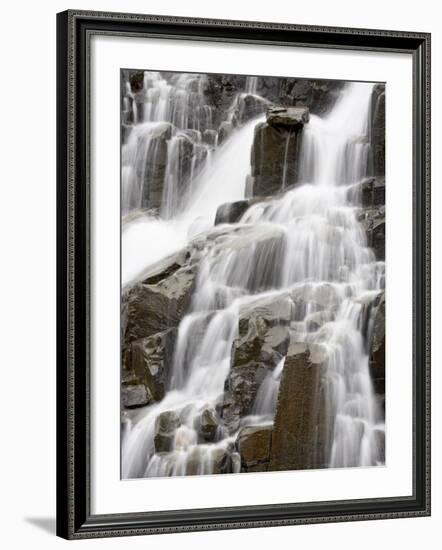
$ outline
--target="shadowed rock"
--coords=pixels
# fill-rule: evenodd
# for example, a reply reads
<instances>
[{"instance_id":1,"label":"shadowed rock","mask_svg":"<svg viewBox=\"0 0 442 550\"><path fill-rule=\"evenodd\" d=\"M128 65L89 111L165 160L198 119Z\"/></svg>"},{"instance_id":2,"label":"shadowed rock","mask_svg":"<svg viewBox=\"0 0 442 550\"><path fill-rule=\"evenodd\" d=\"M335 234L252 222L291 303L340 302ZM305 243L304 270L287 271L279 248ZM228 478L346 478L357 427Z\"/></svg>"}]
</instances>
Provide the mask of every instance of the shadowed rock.
<instances>
[{"instance_id":1,"label":"shadowed rock","mask_svg":"<svg viewBox=\"0 0 442 550\"><path fill-rule=\"evenodd\" d=\"M168 386L173 357L173 351L176 338L177 330L173 328L133 342L130 349L130 365L138 380L140 380L148 389L154 401L159 401L163 399Z\"/></svg>"},{"instance_id":2,"label":"shadowed rock","mask_svg":"<svg viewBox=\"0 0 442 550\"><path fill-rule=\"evenodd\" d=\"M158 416L155 423L155 434L154 439L155 451L156 453L163 452L168 452L173 449L173 443L176 431L180 424L180 420L177 414L173 411L165 411Z\"/></svg>"},{"instance_id":3,"label":"shadowed rock","mask_svg":"<svg viewBox=\"0 0 442 550\"><path fill-rule=\"evenodd\" d=\"M287 299L274 300L264 301L243 307L240 312L238 329L239 337L233 344L232 351L231 368L226 383L226 391L222 412L223 418L229 430L233 431L238 428L240 417L251 412L259 387L269 371L273 370L280 361L287 351L289 343L289 332L288 325L290 317L290 304Z\"/></svg>"},{"instance_id":4,"label":"shadowed rock","mask_svg":"<svg viewBox=\"0 0 442 550\"><path fill-rule=\"evenodd\" d=\"M367 245L372 248L378 261L385 261L385 206L378 206L380 207L361 209L358 219L361 223L365 231L367 240Z\"/></svg>"},{"instance_id":5,"label":"shadowed rock","mask_svg":"<svg viewBox=\"0 0 442 550\"><path fill-rule=\"evenodd\" d=\"M383 293L378 299L375 308L373 325L370 350L369 363L370 373L374 388L377 394L381 395L385 395L385 293Z\"/></svg>"},{"instance_id":6,"label":"shadowed rock","mask_svg":"<svg viewBox=\"0 0 442 550\"><path fill-rule=\"evenodd\" d=\"M350 202L354 204L359 204L364 207L377 207L385 204L385 177L370 177L355 185L351 186L347 194L347 197Z\"/></svg>"},{"instance_id":7,"label":"shadowed rock","mask_svg":"<svg viewBox=\"0 0 442 550\"><path fill-rule=\"evenodd\" d=\"M143 174L144 174L143 187L141 206L145 208L150 208L157 209L161 206L162 200L167 163L168 151L168 140L170 140L172 132L172 125L164 123L158 126L150 138ZM144 106L144 102L138 107Z\"/></svg>"},{"instance_id":8,"label":"shadowed rock","mask_svg":"<svg viewBox=\"0 0 442 550\"><path fill-rule=\"evenodd\" d=\"M123 407L128 408L134 408L138 407L145 406L152 402L152 397L144 384L126 384L128 383L122 385L121 392L121 399Z\"/></svg>"},{"instance_id":9,"label":"shadowed rock","mask_svg":"<svg viewBox=\"0 0 442 550\"><path fill-rule=\"evenodd\" d=\"M197 421L197 425L196 427L201 438L205 441L214 441L216 436L219 425L220 420L217 413L214 408L207 408L202 411L200 416Z\"/></svg>"},{"instance_id":10,"label":"shadowed rock","mask_svg":"<svg viewBox=\"0 0 442 550\"><path fill-rule=\"evenodd\" d=\"M223 474L232 472L232 463L230 453L225 449L219 448L212 451L212 457L211 455L212 463L212 474Z\"/></svg>"},{"instance_id":11,"label":"shadowed rock","mask_svg":"<svg viewBox=\"0 0 442 550\"><path fill-rule=\"evenodd\" d=\"M299 158L302 128L308 117L308 109L286 108L269 109L266 122L256 125L251 157L253 184L253 196L267 196L275 194L296 183L298 178Z\"/></svg>"},{"instance_id":12,"label":"shadowed rock","mask_svg":"<svg viewBox=\"0 0 442 550\"><path fill-rule=\"evenodd\" d=\"M241 471L245 472L252 471L267 471L269 463L272 433L272 425L267 426L247 426L241 429L236 440L236 445L241 457Z\"/></svg>"},{"instance_id":13,"label":"shadowed rock","mask_svg":"<svg viewBox=\"0 0 442 550\"><path fill-rule=\"evenodd\" d=\"M372 168L372 173L376 176L385 176L385 84L378 84L374 87L373 91L371 107L371 146Z\"/></svg>"},{"instance_id":14,"label":"shadowed rock","mask_svg":"<svg viewBox=\"0 0 442 550\"><path fill-rule=\"evenodd\" d=\"M215 221L215 225L226 223L237 223L250 206L260 201L260 199L245 199L243 200L237 201L230 203L226 203L219 206L216 213Z\"/></svg>"},{"instance_id":15,"label":"shadowed rock","mask_svg":"<svg viewBox=\"0 0 442 550\"><path fill-rule=\"evenodd\" d=\"M326 427L325 422L326 417L322 375L324 355L319 346L303 344L291 344L287 354L281 379L273 431L269 470L284 470L317 468L325 466Z\"/></svg>"},{"instance_id":16,"label":"shadowed rock","mask_svg":"<svg viewBox=\"0 0 442 550\"><path fill-rule=\"evenodd\" d=\"M171 270L171 274L162 272L157 274L146 282L136 283L127 293L127 319L125 337L125 347L133 341L150 336L177 326L186 313L189 307L196 274L191 266L180 267L176 269L172 263L167 269Z\"/></svg>"}]
</instances>

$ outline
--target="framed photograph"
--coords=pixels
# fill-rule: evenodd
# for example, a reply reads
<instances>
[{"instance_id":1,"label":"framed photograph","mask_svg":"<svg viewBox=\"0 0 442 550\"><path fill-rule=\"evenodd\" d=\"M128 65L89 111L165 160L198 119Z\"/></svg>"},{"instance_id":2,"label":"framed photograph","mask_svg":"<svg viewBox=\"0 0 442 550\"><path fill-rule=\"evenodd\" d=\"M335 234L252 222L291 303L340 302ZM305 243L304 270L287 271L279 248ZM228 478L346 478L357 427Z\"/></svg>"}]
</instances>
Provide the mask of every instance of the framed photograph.
<instances>
[{"instance_id":1,"label":"framed photograph","mask_svg":"<svg viewBox=\"0 0 442 550\"><path fill-rule=\"evenodd\" d=\"M58 336L57 369L57 534L67 539L421 516L430 515L430 35L420 33L74 11L65 11L57 19Z\"/></svg>"}]
</instances>

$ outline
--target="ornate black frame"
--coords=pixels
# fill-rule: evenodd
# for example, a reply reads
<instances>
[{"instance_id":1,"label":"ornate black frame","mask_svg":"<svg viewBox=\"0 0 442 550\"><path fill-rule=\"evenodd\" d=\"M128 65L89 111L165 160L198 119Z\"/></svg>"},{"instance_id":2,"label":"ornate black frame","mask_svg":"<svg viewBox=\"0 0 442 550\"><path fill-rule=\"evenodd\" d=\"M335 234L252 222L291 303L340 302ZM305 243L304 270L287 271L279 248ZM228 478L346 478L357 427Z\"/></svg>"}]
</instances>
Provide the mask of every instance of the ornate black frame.
<instances>
[{"instance_id":1,"label":"ornate black frame","mask_svg":"<svg viewBox=\"0 0 442 550\"><path fill-rule=\"evenodd\" d=\"M214 20L68 10L57 15L57 324L57 535L70 539L254 527L423 516L430 515L430 34L422 33L308 26L253 22ZM413 417L414 490L412 496L356 500L150 512L92 515L90 511L89 430L90 406L89 383L89 306L89 221L91 214L89 206L89 83L90 37L95 34L161 37L167 39L234 42L410 53L413 59L413 363L414 388Z\"/></svg>"}]
</instances>

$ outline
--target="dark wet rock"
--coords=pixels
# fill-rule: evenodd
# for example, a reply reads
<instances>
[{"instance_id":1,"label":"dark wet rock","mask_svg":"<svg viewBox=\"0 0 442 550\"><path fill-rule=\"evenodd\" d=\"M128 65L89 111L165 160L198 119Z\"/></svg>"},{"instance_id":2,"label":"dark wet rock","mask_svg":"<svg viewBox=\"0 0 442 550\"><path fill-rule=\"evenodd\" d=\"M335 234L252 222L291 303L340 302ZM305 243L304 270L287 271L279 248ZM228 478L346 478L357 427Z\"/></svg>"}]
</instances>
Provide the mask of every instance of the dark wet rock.
<instances>
[{"instance_id":1,"label":"dark wet rock","mask_svg":"<svg viewBox=\"0 0 442 550\"><path fill-rule=\"evenodd\" d=\"M241 457L241 471L245 472L252 471L251 468L261 467L261 471L267 471L270 455L272 432L272 425L268 426L247 426L242 428L237 436L236 445ZM255 469L254 471L259 471Z\"/></svg>"},{"instance_id":2,"label":"dark wet rock","mask_svg":"<svg viewBox=\"0 0 442 550\"><path fill-rule=\"evenodd\" d=\"M284 470L317 468L325 466L327 453L326 449L327 433L325 402L323 391L323 363L325 359L324 353L318 345L296 344L291 343L285 362L280 384L273 431L269 470Z\"/></svg>"},{"instance_id":3,"label":"dark wet rock","mask_svg":"<svg viewBox=\"0 0 442 550\"><path fill-rule=\"evenodd\" d=\"M229 430L233 431L238 428L240 417L250 413L253 407L259 387L269 371L273 370L280 361L287 351L289 343L289 332L288 325L290 317L290 304L288 300L281 299L250 305L241 309L239 320L239 337L234 343L232 349L231 368L226 381L226 391L222 413L223 418Z\"/></svg>"},{"instance_id":4,"label":"dark wet rock","mask_svg":"<svg viewBox=\"0 0 442 550\"><path fill-rule=\"evenodd\" d=\"M293 129L302 128L309 120L309 110L305 107L282 107L272 106L267 111L266 119L268 124L274 127L290 128Z\"/></svg>"},{"instance_id":5,"label":"dark wet rock","mask_svg":"<svg viewBox=\"0 0 442 550\"><path fill-rule=\"evenodd\" d=\"M232 462L230 452L226 449L219 447L220 448L213 447L210 451L211 470L213 474L224 474L232 472ZM186 475L199 475L202 473L203 459L206 463L207 456L204 457L200 449L197 447L192 451L191 451L187 459L186 466Z\"/></svg>"},{"instance_id":6,"label":"dark wet rock","mask_svg":"<svg viewBox=\"0 0 442 550\"><path fill-rule=\"evenodd\" d=\"M131 71L129 74L129 81L131 89L132 92L135 93L139 92L143 89L144 75L144 71Z\"/></svg>"},{"instance_id":7,"label":"dark wet rock","mask_svg":"<svg viewBox=\"0 0 442 550\"><path fill-rule=\"evenodd\" d=\"M133 126L131 124L123 123L122 122L121 129L121 139L122 143L126 143L127 142L130 135L133 130Z\"/></svg>"},{"instance_id":8,"label":"dark wet rock","mask_svg":"<svg viewBox=\"0 0 442 550\"><path fill-rule=\"evenodd\" d=\"M154 263L139 275L138 279L144 284L154 285L166 279L175 273L181 268L190 265L192 251L190 247L186 247Z\"/></svg>"},{"instance_id":9,"label":"dark wet rock","mask_svg":"<svg viewBox=\"0 0 442 550\"><path fill-rule=\"evenodd\" d=\"M151 336L177 326L188 310L195 281L195 268L185 263L188 259L187 250L183 256L178 254L170 257L165 262L160 262L151 268L144 279L127 290L126 306L127 310L127 320L123 348L123 352L132 341Z\"/></svg>"},{"instance_id":10,"label":"dark wet rock","mask_svg":"<svg viewBox=\"0 0 442 550\"><path fill-rule=\"evenodd\" d=\"M358 219L361 223L365 231L367 240L367 245L372 248L378 261L385 261L385 206L380 206L378 207L361 209L358 216Z\"/></svg>"},{"instance_id":11,"label":"dark wet rock","mask_svg":"<svg viewBox=\"0 0 442 550\"><path fill-rule=\"evenodd\" d=\"M200 453L198 448L194 448L189 454L187 458L186 462L185 475L199 475L201 467L201 458Z\"/></svg>"},{"instance_id":12,"label":"dark wet rock","mask_svg":"<svg viewBox=\"0 0 442 550\"><path fill-rule=\"evenodd\" d=\"M385 176L385 84L377 84L373 90L371 108L371 150L372 172L375 176Z\"/></svg>"},{"instance_id":13,"label":"dark wet rock","mask_svg":"<svg viewBox=\"0 0 442 550\"><path fill-rule=\"evenodd\" d=\"M307 106L311 112L318 115L323 115L330 110L335 103L345 83L345 82L337 80L316 80L289 78L259 77L257 89L259 93L274 103L285 106Z\"/></svg>"},{"instance_id":14,"label":"dark wet rock","mask_svg":"<svg viewBox=\"0 0 442 550\"><path fill-rule=\"evenodd\" d=\"M172 450L176 430L180 425L180 420L178 415L173 411L165 411L158 416L155 423L155 434L154 438L155 452L168 452Z\"/></svg>"},{"instance_id":15,"label":"dark wet rock","mask_svg":"<svg viewBox=\"0 0 442 550\"><path fill-rule=\"evenodd\" d=\"M261 201L263 199L254 198L256 199L246 199L230 203L226 203L219 206L216 213L215 221L215 225L226 223L237 223L249 207Z\"/></svg>"},{"instance_id":16,"label":"dark wet rock","mask_svg":"<svg viewBox=\"0 0 442 550\"><path fill-rule=\"evenodd\" d=\"M192 172L192 162L196 152L195 137L189 130L188 132L175 136L174 146L177 150L177 164L175 168L176 172L174 173L176 189L177 189L178 193L176 197L176 203L172 205L172 211L174 212L179 208L182 197L187 190L187 185Z\"/></svg>"},{"instance_id":17,"label":"dark wet rock","mask_svg":"<svg viewBox=\"0 0 442 550\"><path fill-rule=\"evenodd\" d=\"M219 474L232 473L232 463L230 454L227 450L222 448L213 449L211 459L212 457L212 474Z\"/></svg>"},{"instance_id":18,"label":"dark wet rock","mask_svg":"<svg viewBox=\"0 0 442 550\"><path fill-rule=\"evenodd\" d=\"M153 400L157 402L163 399L168 386L172 365L174 348L177 332L176 328L173 328L133 342L129 350L131 367L138 379L148 388Z\"/></svg>"},{"instance_id":19,"label":"dark wet rock","mask_svg":"<svg viewBox=\"0 0 442 550\"><path fill-rule=\"evenodd\" d=\"M205 441L214 441L219 427L220 420L218 415L215 409L210 407L203 410L198 418L196 427L201 438Z\"/></svg>"},{"instance_id":20,"label":"dark wet rock","mask_svg":"<svg viewBox=\"0 0 442 550\"><path fill-rule=\"evenodd\" d=\"M221 123L222 117L229 108L234 100L237 94L245 90L246 80L246 76L236 75L211 74L207 76L207 82L204 91L205 99L210 106L214 107L214 119L213 121L216 128Z\"/></svg>"},{"instance_id":21,"label":"dark wet rock","mask_svg":"<svg viewBox=\"0 0 442 550\"><path fill-rule=\"evenodd\" d=\"M128 408L133 408L145 406L152 402L152 397L149 391L144 384L126 384L128 383L122 385L121 392L121 399L123 407Z\"/></svg>"},{"instance_id":22,"label":"dark wet rock","mask_svg":"<svg viewBox=\"0 0 442 550\"><path fill-rule=\"evenodd\" d=\"M275 367L288 348L288 324L290 320L291 304L286 298L278 300L258 302L241 308L239 319L239 338L235 341L233 349L233 364L237 366L245 365L255 360Z\"/></svg>"},{"instance_id":23,"label":"dark wet rock","mask_svg":"<svg viewBox=\"0 0 442 550\"><path fill-rule=\"evenodd\" d=\"M301 141L302 124L297 126L276 126L264 122L256 125L251 156L251 174L253 178L253 197L273 195L296 183L298 176L300 145Z\"/></svg>"},{"instance_id":24,"label":"dark wet rock","mask_svg":"<svg viewBox=\"0 0 442 550\"><path fill-rule=\"evenodd\" d=\"M381 206L385 204L385 177L370 177L357 184L351 186L347 194L348 200L353 204L360 204L363 208L372 207L370 208Z\"/></svg>"},{"instance_id":25,"label":"dark wet rock","mask_svg":"<svg viewBox=\"0 0 442 550\"><path fill-rule=\"evenodd\" d=\"M218 145L220 145L226 141L230 136L231 135L233 130L233 126L231 122L225 121L221 123L218 134Z\"/></svg>"},{"instance_id":26,"label":"dark wet rock","mask_svg":"<svg viewBox=\"0 0 442 550\"><path fill-rule=\"evenodd\" d=\"M149 143L147 147L146 161L144 167L140 163L138 168L140 171L138 175L140 178L144 177L142 184L143 185L141 206L144 208L157 209L161 206L167 162L168 150L168 140L170 140L172 131L172 124L164 123L156 127L152 134L141 139L148 139ZM137 104L139 107L144 106L144 98L143 103Z\"/></svg>"},{"instance_id":27,"label":"dark wet rock","mask_svg":"<svg viewBox=\"0 0 442 550\"><path fill-rule=\"evenodd\" d=\"M216 213L215 221L215 225L226 223L237 223L244 213L249 207L250 203L249 200L245 199L231 203L226 203L219 206Z\"/></svg>"},{"instance_id":28,"label":"dark wet rock","mask_svg":"<svg viewBox=\"0 0 442 550\"><path fill-rule=\"evenodd\" d=\"M251 94L244 94L240 96L238 102L237 111L237 115L239 122L243 124L252 119L263 113L265 113L270 104L268 100L257 95Z\"/></svg>"},{"instance_id":29,"label":"dark wet rock","mask_svg":"<svg viewBox=\"0 0 442 550\"><path fill-rule=\"evenodd\" d=\"M372 315L373 315L373 325L371 337L371 341L369 359L369 368L375 392L380 395L385 394L385 293L382 293L376 301Z\"/></svg>"},{"instance_id":30,"label":"dark wet rock","mask_svg":"<svg viewBox=\"0 0 442 550\"><path fill-rule=\"evenodd\" d=\"M125 98L129 103L129 108L125 109L122 109L121 114L121 120L124 125L129 125L131 126L134 122L134 113L132 107L133 102L132 98L127 97Z\"/></svg>"},{"instance_id":31,"label":"dark wet rock","mask_svg":"<svg viewBox=\"0 0 442 550\"><path fill-rule=\"evenodd\" d=\"M385 430L376 428L374 430L374 434L376 450L376 455L380 458L378 458L380 463L383 464L385 463Z\"/></svg>"},{"instance_id":32,"label":"dark wet rock","mask_svg":"<svg viewBox=\"0 0 442 550\"><path fill-rule=\"evenodd\" d=\"M215 147L217 143L218 138L218 134L216 130L205 130L202 135L203 142L213 147Z\"/></svg>"},{"instance_id":33,"label":"dark wet rock","mask_svg":"<svg viewBox=\"0 0 442 550\"><path fill-rule=\"evenodd\" d=\"M239 453L237 452L232 452L231 455L232 472L235 473L240 473L241 471L241 457Z\"/></svg>"}]
</instances>

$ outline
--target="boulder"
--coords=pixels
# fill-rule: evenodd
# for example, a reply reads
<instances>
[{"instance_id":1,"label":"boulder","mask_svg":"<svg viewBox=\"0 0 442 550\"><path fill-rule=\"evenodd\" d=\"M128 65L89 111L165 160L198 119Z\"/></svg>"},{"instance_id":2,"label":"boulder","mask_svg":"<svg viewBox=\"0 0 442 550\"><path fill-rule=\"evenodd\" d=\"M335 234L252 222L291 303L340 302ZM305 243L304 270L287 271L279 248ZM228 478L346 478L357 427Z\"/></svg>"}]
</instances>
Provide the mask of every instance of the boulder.
<instances>
[{"instance_id":1,"label":"boulder","mask_svg":"<svg viewBox=\"0 0 442 550\"><path fill-rule=\"evenodd\" d=\"M232 473L232 463L230 453L225 449L221 448L217 448L212 451L211 455L212 467L212 474L219 474Z\"/></svg>"},{"instance_id":2,"label":"boulder","mask_svg":"<svg viewBox=\"0 0 442 550\"><path fill-rule=\"evenodd\" d=\"M269 462L271 445L272 431L272 425L267 426L246 426L241 429L237 437L236 446L241 457L241 471L245 472L249 471L253 468L261 467L263 471L267 470Z\"/></svg>"},{"instance_id":3,"label":"boulder","mask_svg":"<svg viewBox=\"0 0 442 550\"><path fill-rule=\"evenodd\" d=\"M145 270L141 274L137 279L144 284L154 285L166 279L174 274L181 268L191 264L191 260L192 252L190 247L186 247L174 253L164 258L163 258L151 265Z\"/></svg>"},{"instance_id":4,"label":"boulder","mask_svg":"<svg viewBox=\"0 0 442 550\"><path fill-rule=\"evenodd\" d=\"M238 328L239 338L235 340L232 347L231 366L226 382L226 391L222 411L223 419L230 432L235 431L239 425L240 417L251 413L259 387L269 371L273 370L280 361L287 351L289 343L289 325L291 305L288 299L272 300L266 300L243 307L240 311Z\"/></svg>"},{"instance_id":5,"label":"boulder","mask_svg":"<svg viewBox=\"0 0 442 550\"><path fill-rule=\"evenodd\" d=\"M245 199L229 203L225 203L219 206L216 213L215 221L215 225L223 224L228 223L230 224L239 222L246 211L252 206L259 203L266 204L266 198L255 198Z\"/></svg>"},{"instance_id":6,"label":"boulder","mask_svg":"<svg viewBox=\"0 0 442 550\"><path fill-rule=\"evenodd\" d=\"M371 150L372 172L375 176L385 176L385 84L377 84L373 90L371 106Z\"/></svg>"},{"instance_id":7,"label":"boulder","mask_svg":"<svg viewBox=\"0 0 442 550\"><path fill-rule=\"evenodd\" d=\"M214 441L219 427L220 420L218 415L215 409L211 407L204 409L201 413L197 421L197 429L200 437L205 441Z\"/></svg>"},{"instance_id":8,"label":"boulder","mask_svg":"<svg viewBox=\"0 0 442 550\"><path fill-rule=\"evenodd\" d=\"M305 107L280 107L272 106L267 110L266 119L268 124L274 127L282 128L301 129L309 120L309 109Z\"/></svg>"},{"instance_id":9,"label":"boulder","mask_svg":"<svg viewBox=\"0 0 442 550\"><path fill-rule=\"evenodd\" d=\"M173 451L173 446L175 433L180 424L180 419L176 412L172 411L165 411L156 418L155 427L155 434L154 439L155 451L156 453Z\"/></svg>"},{"instance_id":10,"label":"boulder","mask_svg":"<svg viewBox=\"0 0 442 550\"><path fill-rule=\"evenodd\" d=\"M251 175L253 179L253 186L252 193L254 197L273 195L296 183L298 176L299 158L302 128L303 124L300 120L297 125L274 125L267 122L258 123L255 129L251 158ZM280 114L276 120L281 119Z\"/></svg>"},{"instance_id":11,"label":"boulder","mask_svg":"<svg viewBox=\"0 0 442 550\"><path fill-rule=\"evenodd\" d=\"M247 199L230 203L226 203L219 206L216 213L215 221L215 225L226 223L234 223L238 222L244 213L250 206L250 201Z\"/></svg>"},{"instance_id":12,"label":"boulder","mask_svg":"<svg viewBox=\"0 0 442 550\"><path fill-rule=\"evenodd\" d=\"M385 261L385 206L380 206L378 207L361 209L358 218L361 223L366 234L367 241L367 245L373 249L377 261Z\"/></svg>"},{"instance_id":13,"label":"boulder","mask_svg":"<svg viewBox=\"0 0 442 550\"><path fill-rule=\"evenodd\" d=\"M148 389L144 384L123 384L121 390L121 400L123 407L128 408L133 408L145 406L152 402L152 397Z\"/></svg>"},{"instance_id":14,"label":"boulder","mask_svg":"<svg viewBox=\"0 0 442 550\"><path fill-rule=\"evenodd\" d=\"M371 208L385 205L385 177L371 177L365 179L361 182L351 186L347 193L347 197L350 202L354 204L359 204L365 208L369 207Z\"/></svg>"},{"instance_id":15,"label":"boulder","mask_svg":"<svg viewBox=\"0 0 442 550\"><path fill-rule=\"evenodd\" d=\"M285 470L318 468L326 466L327 446L327 434L325 402L323 392L323 364L325 357L321 348L313 344L291 344L287 354L281 378L273 430L269 470Z\"/></svg>"},{"instance_id":16,"label":"boulder","mask_svg":"<svg viewBox=\"0 0 442 550\"><path fill-rule=\"evenodd\" d=\"M157 402L162 400L168 387L168 383L172 366L174 346L178 329L172 328L151 336L134 341L130 347L130 362L132 370L135 374L138 380L141 380L152 396L152 400Z\"/></svg>"},{"instance_id":17,"label":"boulder","mask_svg":"<svg viewBox=\"0 0 442 550\"><path fill-rule=\"evenodd\" d=\"M195 279L195 269L189 265L181 267L173 261L165 266L163 271L155 273L138 283L128 290L126 306L127 312L127 318L123 350L132 342L176 327L187 312L190 305Z\"/></svg>"},{"instance_id":18,"label":"boulder","mask_svg":"<svg viewBox=\"0 0 442 550\"><path fill-rule=\"evenodd\" d=\"M382 293L377 301L372 311L373 323L369 356L369 369L375 392L379 395L385 395L385 293Z\"/></svg>"}]
</instances>

